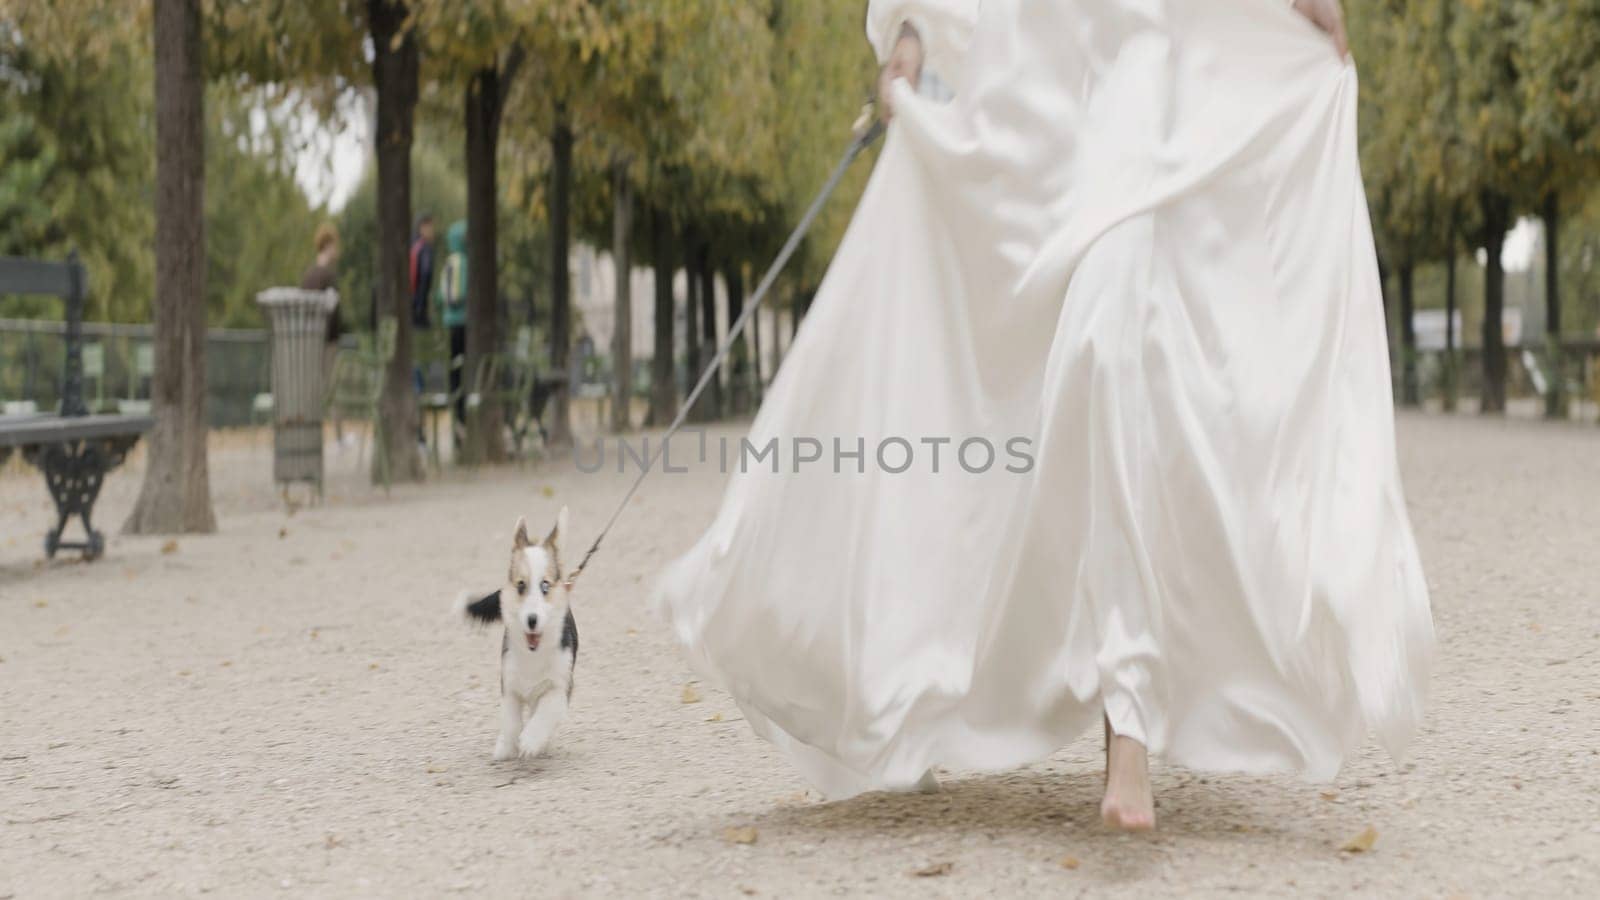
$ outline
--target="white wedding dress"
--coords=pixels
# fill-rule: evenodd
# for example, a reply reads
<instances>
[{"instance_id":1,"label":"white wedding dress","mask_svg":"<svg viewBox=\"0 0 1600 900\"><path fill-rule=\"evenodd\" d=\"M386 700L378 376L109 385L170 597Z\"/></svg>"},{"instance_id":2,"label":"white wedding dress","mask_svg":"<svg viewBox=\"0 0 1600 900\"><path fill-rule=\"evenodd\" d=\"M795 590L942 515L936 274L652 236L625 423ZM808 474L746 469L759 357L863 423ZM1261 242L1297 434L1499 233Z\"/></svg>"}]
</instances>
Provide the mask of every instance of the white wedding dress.
<instances>
[{"instance_id":1,"label":"white wedding dress","mask_svg":"<svg viewBox=\"0 0 1600 900\"><path fill-rule=\"evenodd\" d=\"M751 723L828 796L913 786L932 765L991 770L1038 760L1106 718L1169 763L1222 771L1299 771L1330 778L1370 732L1393 754L1402 754L1422 712L1433 640L1428 599L1397 472L1383 310L1357 155L1355 69L1281 0L987 0L873 0L867 30L882 59L907 18L955 100L935 104L897 83L895 120L853 222L748 438L753 446L812 437L826 450L820 463L736 473L710 530L662 577L655 603L697 667L729 689ZM1020 436L1031 464L1008 467L1007 442ZM980 444L957 456L968 438L985 438L1000 456L986 469Z\"/></svg>"}]
</instances>

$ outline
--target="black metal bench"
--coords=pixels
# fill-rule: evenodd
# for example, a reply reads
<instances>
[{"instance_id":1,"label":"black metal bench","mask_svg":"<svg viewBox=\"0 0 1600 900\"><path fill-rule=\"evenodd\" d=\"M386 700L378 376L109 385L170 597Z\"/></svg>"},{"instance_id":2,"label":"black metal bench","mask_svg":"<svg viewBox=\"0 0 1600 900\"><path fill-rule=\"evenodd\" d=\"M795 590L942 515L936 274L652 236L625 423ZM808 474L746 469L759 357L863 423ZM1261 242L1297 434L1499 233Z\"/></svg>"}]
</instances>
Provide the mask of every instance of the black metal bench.
<instances>
[{"instance_id":1,"label":"black metal bench","mask_svg":"<svg viewBox=\"0 0 1600 900\"><path fill-rule=\"evenodd\" d=\"M83 396L82 329L86 283L85 273L74 252L64 264L0 257L0 294L53 295L65 300L66 338L60 413L0 417L0 465L16 450L43 472L58 513L58 524L45 535L45 550L50 558L60 549L82 549L85 559L95 559L104 552L104 536L91 525L92 510L107 472L119 465L142 434L154 427L153 417L140 415L89 415ZM86 536L82 542L63 542L62 536L72 516L81 518Z\"/></svg>"}]
</instances>

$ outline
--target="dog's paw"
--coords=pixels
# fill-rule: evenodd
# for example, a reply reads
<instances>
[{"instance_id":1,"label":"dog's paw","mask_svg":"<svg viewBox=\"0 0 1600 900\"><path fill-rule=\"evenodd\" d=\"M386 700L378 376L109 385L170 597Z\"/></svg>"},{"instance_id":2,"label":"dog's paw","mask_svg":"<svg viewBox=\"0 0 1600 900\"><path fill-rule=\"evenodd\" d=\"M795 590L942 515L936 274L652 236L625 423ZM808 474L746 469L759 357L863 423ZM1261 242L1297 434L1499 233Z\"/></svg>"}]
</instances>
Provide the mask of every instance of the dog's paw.
<instances>
[{"instance_id":1,"label":"dog's paw","mask_svg":"<svg viewBox=\"0 0 1600 900\"><path fill-rule=\"evenodd\" d=\"M518 755L518 748L515 742L511 739L503 737L497 740L492 757L494 761L504 761L512 759Z\"/></svg>"},{"instance_id":2,"label":"dog's paw","mask_svg":"<svg viewBox=\"0 0 1600 900\"><path fill-rule=\"evenodd\" d=\"M533 737L524 735L520 741L518 747L519 755L525 759L531 759L543 755L549 744L549 735Z\"/></svg>"}]
</instances>

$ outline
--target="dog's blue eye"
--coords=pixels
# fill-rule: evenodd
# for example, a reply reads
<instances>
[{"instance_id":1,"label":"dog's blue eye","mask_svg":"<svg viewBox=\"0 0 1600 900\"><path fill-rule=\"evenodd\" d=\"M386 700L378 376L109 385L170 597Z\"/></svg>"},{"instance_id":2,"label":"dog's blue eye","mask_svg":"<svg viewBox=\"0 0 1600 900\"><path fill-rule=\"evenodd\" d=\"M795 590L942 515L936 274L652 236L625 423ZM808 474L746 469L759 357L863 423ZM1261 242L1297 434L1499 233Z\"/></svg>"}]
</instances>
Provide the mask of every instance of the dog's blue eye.
<instances>
[{"instance_id":1,"label":"dog's blue eye","mask_svg":"<svg viewBox=\"0 0 1600 900\"><path fill-rule=\"evenodd\" d=\"M549 580L541 580L540 585L541 593L548 595L551 586Z\"/></svg>"}]
</instances>

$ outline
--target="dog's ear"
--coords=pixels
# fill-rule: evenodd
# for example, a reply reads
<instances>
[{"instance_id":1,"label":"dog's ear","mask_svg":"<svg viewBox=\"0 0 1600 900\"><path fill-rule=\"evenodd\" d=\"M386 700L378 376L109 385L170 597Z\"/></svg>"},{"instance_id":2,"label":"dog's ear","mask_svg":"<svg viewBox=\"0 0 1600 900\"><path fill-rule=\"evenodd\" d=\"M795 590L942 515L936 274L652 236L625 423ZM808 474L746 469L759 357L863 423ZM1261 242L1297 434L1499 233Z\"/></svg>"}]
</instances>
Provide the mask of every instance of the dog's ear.
<instances>
[{"instance_id":1,"label":"dog's ear","mask_svg":"<svg viewBox=\"0 0 1600 900\"><path fill-rule=\"evenodd\" d=\"M514 539L514 550L522 550L534 545L529 537L525 517L519 517L515 526Z\"/></svg>"},{"instance_id":2,"label":"dog's ear","mask_svg":"<svg viewBox=\"0 0 1600 900\"><path fill-rule=\"evenodd\" d=\"M543 544L553 548L558 546L561 535L567 531L568 511L567 506L563 505L558 513L555 525L545 539Z\"/></svg>"}]
</instances>

